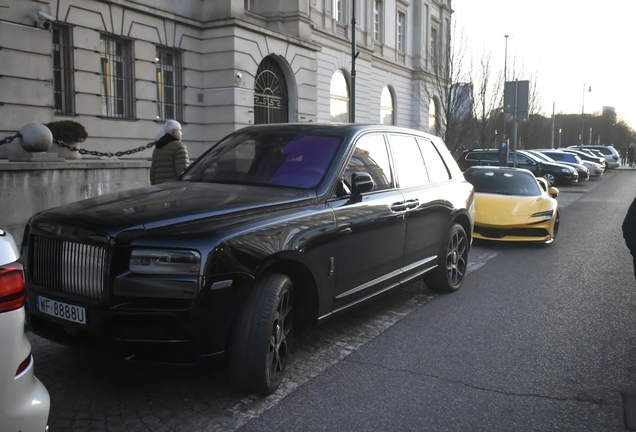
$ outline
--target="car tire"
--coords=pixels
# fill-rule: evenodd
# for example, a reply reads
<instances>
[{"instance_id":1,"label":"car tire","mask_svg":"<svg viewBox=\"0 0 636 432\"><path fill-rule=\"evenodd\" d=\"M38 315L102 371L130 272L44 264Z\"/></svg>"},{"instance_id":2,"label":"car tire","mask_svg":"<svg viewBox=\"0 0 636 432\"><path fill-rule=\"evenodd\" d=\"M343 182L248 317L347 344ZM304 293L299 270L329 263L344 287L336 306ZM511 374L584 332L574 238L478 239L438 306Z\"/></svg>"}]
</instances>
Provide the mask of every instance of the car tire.
<instances>
[{"instance_id":1,"label":"car tire","mask_svg":"<svg viewBox=\"0 0 636 432\"><path fill-rule=\"evenodd\" d=\"M436 269L425 277L426 284L434 291L447 293L457 291L460 287L466 274L468 257L469 241L466 233L463 227L459 223L454 223L451 227L444 243L440 251L438 265Z\"/></svg>"},{"instance_id":2,"label":"car tire","mask_svg":"<svg viewBox=\"0 0 636 432\"><path fill-rule=\"evenodd\" d=\"M235 386L246 391L267 395L273 393L281 383L290 352L293 333L294 291L291 280L284 274L271 273L265 276L256 283L241 310L233 331L229 347L228 368L230 379Z\"/></svg>"},{"instance_id":3,"label":"car tire","mask_svg":"<svg viewBox=\"0 0 636 432\"><path fill-rule=\"evenodd\" d=\"M549 173L545 173L543 176L544 180L545 178L548 183L548 186L551 187L554 185L556 180L553 174Z\"/></svg>"}]
</instances>

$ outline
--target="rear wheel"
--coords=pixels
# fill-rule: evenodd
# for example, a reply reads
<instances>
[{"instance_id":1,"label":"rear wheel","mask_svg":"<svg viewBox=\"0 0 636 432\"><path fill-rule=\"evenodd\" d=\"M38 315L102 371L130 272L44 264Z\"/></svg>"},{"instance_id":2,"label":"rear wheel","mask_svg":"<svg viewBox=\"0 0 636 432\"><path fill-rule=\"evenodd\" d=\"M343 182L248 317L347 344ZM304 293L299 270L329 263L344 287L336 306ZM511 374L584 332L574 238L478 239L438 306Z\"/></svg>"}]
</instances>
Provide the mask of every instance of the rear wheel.
<instances>
[{"instance_id":1,"label":"rear wheel","mask_svg":"<svg viewBox=\"0 0 636 432\"><path fill-rule=\"evenodd\" d=\"M290 351L293 332L294 291L291 281L287 276L280 274L271 274L263 277L248 296L233 330L229 350L229 370L230 378L235 385L244 390L265 395L273 393L281 383Z\"/></svg>"},{"instance_id":2,"label":"rear wheel","mask_svg":"<svg viewBox=\"0 0 636 432\"><path fill-rule=\"evenodd\" d=\"M455 223L451 227L441 250L439 258L438 267L425 278L427 284L432 289L439 292L453 292L459 289L463 281L466 274L468 255L468 238L464 229L460 224Z\"/></svg>"}]
</instances>

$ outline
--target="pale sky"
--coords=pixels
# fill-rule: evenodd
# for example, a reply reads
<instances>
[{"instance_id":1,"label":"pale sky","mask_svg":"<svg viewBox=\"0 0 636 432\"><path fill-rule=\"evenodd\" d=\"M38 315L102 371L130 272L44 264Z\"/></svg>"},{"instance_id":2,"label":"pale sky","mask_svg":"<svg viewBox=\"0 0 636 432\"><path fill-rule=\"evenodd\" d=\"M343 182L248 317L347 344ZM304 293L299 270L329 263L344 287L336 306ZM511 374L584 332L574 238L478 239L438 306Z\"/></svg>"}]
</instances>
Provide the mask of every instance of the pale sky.
<instances>
[{"instance_id":1,"label":"pale sky","mask_svg":"<svg viewBox=\"0 0 636 432\"><path fill-rule=\"evenodd\" d=\"M453 0L454 19L459 29L465 33L471 51L478 54L486 50L491 51L494 68L503 70L506 47L505 34L509 35L507 45L508 73L514 57L528 74L537 75L537 88L541 96L544 116L551 116L554 102L556 113L580 114L584 103L586 113L600 112L603 106L613 106L620 117L636 130L636 0L605 0L590 2L582 0ZM519 81L531 78L519 76ZM583 85L586 90L583 97Z\"/></svg>"}]
</instances>

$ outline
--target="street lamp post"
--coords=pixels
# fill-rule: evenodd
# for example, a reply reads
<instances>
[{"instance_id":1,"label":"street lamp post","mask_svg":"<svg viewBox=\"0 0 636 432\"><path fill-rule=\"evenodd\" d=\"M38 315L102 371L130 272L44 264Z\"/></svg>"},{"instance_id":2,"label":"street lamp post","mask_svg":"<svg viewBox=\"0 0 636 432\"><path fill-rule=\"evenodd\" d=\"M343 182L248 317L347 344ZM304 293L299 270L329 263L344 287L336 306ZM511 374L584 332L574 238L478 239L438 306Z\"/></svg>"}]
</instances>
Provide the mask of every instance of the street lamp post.
<instances>
[{"instance_id":1,"label":"street lamp post","mask_svg":"<svg viewBox=\"0 0 636 432\"><path fill-rule=\"evenodd\" d=\"M583 144L583 138L585 133L584 124L584 117L585 113L584 106L585 92L586 94L585 87L585 82L583 85L582 108L582 125L580 137L580 144ZM588 90L588 92L591 92L591 85Z\"/></svg>"}]
</instances>

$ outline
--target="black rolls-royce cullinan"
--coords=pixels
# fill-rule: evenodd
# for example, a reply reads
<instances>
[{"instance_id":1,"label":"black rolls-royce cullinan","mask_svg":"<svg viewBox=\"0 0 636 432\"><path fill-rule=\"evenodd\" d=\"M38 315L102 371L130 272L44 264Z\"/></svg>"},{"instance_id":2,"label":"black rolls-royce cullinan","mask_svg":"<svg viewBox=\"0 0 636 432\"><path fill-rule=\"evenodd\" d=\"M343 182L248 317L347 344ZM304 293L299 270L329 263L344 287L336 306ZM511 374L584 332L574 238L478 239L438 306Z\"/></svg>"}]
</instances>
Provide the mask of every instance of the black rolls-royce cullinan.
<instances>
[{"instance_id":1,"label":"black rolls-royce cullinan","mask_svg":"<svg viewBox=\"0 0 636 432\"><path fill-rule=\"evenodd\" d=\"M65 345L83 347L124 358L175 363L226 362L232 381L241 388L265 394L273 392L281 381L295 328L316 324L386 291L422 276L432 289L449 292L457 290L464 279L473 230L474 193L440 138L398 127L363 125L278 124L246 127L229 135L208 150L172 182L92 198L45 211L33 216L25 229L22 254L25 261L28 288L27 321L36 334Z\"/></svg>"}]
</instances>

